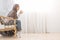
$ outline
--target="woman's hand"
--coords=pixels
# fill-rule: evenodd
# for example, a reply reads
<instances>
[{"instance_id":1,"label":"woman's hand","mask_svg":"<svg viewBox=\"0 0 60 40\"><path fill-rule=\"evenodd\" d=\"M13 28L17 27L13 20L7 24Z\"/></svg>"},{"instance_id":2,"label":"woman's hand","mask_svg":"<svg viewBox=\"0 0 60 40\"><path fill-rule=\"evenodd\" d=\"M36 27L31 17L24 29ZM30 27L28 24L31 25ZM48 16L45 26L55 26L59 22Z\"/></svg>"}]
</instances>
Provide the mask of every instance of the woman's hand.
<instances>
[{"instance_id":1,"label":"woman's hand","mask_svg":"<svg viewBox=\"0 0 60 40\"><path fill-rule=\"evenodd\" d=\"M23 11L21 9L18 15L19 18L20 14L22 14L23 12Z\"/></svg>"},{"instance_id":2,"label":"woman's hand","mask_svg":"<svg viewBox=\"0 0 60 40\"><path fill-rule=\"evenodd\" d=\"M20 10L19 14L22 14L23 12L24 11Z\"/></svg>"}]
</instances>

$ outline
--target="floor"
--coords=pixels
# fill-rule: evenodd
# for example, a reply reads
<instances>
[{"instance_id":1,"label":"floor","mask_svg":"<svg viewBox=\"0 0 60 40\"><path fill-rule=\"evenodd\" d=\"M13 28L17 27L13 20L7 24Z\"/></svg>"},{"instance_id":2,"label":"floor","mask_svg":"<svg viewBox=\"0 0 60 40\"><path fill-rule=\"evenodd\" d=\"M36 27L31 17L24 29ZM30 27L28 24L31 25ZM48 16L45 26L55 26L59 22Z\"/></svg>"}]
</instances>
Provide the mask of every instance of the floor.
<instances>
[{"instance_id":1,"label":"floor","mask_svg":"<svg viewBox=\"0 0 60 40\"><path fill-rule=\"evenodd\" d=\"M0 37L0 40L60 40L60 33L46 33L48 34L44 33L35 34L31 33L27 33L29 34L21 34L19 37L19 34L16 38L14 37L9 37L11 38L7 37Z\"/></svg>"}]
</instances>

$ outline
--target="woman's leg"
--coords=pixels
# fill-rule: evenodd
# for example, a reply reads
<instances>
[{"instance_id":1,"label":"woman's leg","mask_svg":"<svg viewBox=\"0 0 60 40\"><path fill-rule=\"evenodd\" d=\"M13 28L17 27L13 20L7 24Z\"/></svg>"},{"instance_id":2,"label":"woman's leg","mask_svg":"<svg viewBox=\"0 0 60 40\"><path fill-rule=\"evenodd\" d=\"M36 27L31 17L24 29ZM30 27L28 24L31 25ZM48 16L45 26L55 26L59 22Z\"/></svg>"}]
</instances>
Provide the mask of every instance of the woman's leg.
<instances>
[{"instance_id":1,"label":"woman's leg","mask_svg":"<svg viewBox=\"0 0 60 40\"><path fill-rule=\"evenodd\" d=\"M21 31L21 21L19 20L16 21L17 27L16 25L17 31Z\"/></svg>"}]
</instances>

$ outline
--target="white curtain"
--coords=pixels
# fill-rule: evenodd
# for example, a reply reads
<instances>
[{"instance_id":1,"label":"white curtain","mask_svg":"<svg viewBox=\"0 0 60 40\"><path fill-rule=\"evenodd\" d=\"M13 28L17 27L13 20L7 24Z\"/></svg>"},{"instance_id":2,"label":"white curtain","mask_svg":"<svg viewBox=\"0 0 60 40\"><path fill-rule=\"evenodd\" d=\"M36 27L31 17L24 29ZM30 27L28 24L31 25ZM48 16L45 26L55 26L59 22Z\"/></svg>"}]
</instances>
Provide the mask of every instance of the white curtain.
<instances>
[{"instance_id":1,"label":"white curtain","mask_svg":"<svg viewBox=\"0 0 60 40\"><path fill-rule=\"evenodd\" d=\"M24 14L22 14L23 16L21 16L22 18L21 20L23 20L23 16L24 16L25 19L24 19L24 22L22 21L23 23L22 24L26 25L26 26L24 26L24 27L22 26L23 27L23 31L25 31L26 28L26 32L28 32L28 33L40 33L40 32L60 32L60 0L21 0L21 1L19 0L17 1L17 3L19 3L21 5L21 8L23 9L24 12ZM24 23L24 22L26 22ZM15 1L16 2L16 1ZM19 2L20 1L20 2ZM24 15L25 15L25 16Z\"/></svg>"},{"instance_id":2,"label":"white curtain","mask_svg":"<svg viewBox=\"0 0 60 40\"><path fill-rule=\"evenodd\" d=\"M12 8L13 4L13 0L0 0L0 15L5 16L7 15Z\"/></svg>"},{"instance_id":3,"label":"white curtain","mask_svg":"<svg viewBox=\"0 0 60 40\"><path fill-rule=\"evenodd\" d=\"M46 28L45 19L47 17L45 17L48 10L48 1L46 0L14 0L14 3L16 3L20 4L20 6L24 13L20 16L20 19L22 23L22 32L24 32L27 33L25 32L30 33L37 33L46 32L45 26Z\"/></svg>"}]
</instances>

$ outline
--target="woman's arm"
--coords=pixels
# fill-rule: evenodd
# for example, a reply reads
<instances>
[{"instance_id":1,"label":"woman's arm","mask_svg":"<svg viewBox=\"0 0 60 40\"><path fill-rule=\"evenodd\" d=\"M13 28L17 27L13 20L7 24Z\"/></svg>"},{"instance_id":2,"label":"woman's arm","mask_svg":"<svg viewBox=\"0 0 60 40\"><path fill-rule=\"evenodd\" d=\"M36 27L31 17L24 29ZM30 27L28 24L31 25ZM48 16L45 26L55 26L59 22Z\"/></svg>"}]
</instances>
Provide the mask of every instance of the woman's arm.
<instances>
[{"instance_id":1,"label":"woman's arm","mask_svg":"<svg viewBox=\"0 0 60 40\"><path fill-rule=\"evenodd\" d=\"M17 16L19 17L20 15L21 13L22 15L23 11L21 9Z\"/></svg>"}]
</instances>

